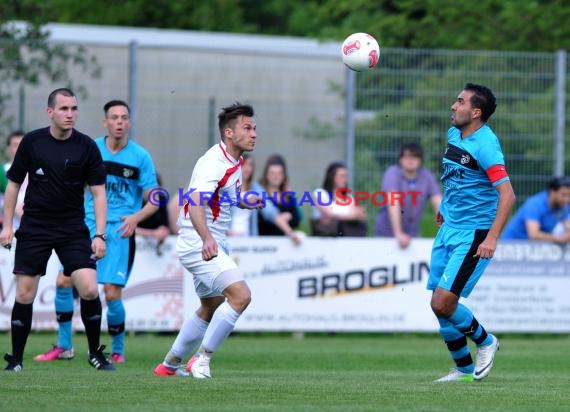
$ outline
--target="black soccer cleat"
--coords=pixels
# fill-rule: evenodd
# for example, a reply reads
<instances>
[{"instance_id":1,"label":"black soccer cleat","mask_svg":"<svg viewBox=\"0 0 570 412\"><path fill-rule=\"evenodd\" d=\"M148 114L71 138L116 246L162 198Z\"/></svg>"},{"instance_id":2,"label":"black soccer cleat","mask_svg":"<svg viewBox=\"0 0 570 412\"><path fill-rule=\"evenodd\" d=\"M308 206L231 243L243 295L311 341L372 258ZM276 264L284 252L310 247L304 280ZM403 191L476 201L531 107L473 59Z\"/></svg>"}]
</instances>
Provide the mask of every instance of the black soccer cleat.
<instances>
[{"instance_id":1,"label":"black soccer cleat","mask_svg":"<svg viewBox=\"0 0 570 412\"><path fill-rule=\"evenodd\" d=\"M22 362L16 359L12 354L6 353L4 356L4 360L9 363L8 364L4 370L10 372L22 372L23 370Z\"/></svg>"},{"instance_id":2,"label":"black soccer cleat","mask_svg":"<svg viewBox=\"0 0 570 412\"><path fill-rule=\"evenodd\" d=\"M116 369L115 367L109 360L103 352L105 345L101 345L95 353L90 353L88 359L89 364L98 370L109 371L115 371Z\"/></svg>"}]
</instances>

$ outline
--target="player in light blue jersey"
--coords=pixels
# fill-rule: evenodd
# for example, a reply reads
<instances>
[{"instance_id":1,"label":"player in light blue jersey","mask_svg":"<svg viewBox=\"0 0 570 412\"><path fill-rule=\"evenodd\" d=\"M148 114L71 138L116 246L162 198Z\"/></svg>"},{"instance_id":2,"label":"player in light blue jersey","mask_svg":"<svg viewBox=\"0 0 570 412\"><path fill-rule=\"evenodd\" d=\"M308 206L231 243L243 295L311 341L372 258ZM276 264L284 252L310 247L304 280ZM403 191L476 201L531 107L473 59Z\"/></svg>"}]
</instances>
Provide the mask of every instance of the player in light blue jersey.
<instances>
[{"instance_id":1,"label":"player in light blue jersey","mask_svg":"<svg viewBox=\"0 0 570 412\"><path fill-rule=\"evenodd\" d=\"M507 173L503 154L497 137L486 122L496 109L495 95L486 87L468 83L451 107L451 121L453 126L448 132L448 142L442 162L442 181L444 194L437 220L440 228L434 242L427 288L432 291L431 307L439 322L440 332L456 365L449 374L435 382L480 380L486 377L492 368L495 354L499 347L498 339L486 331L466 306L459 302L460 297L468 297L489 263L496 249L497 241L515 202L515 196ZM477 345L477 352L475 366L468 346L467 336Z\"/></svg>"},{"instance_id":2,"label":"player in light blue jersey","mask_svg":"<svg viewBox=\"0 0 570 412\"><path fill-rule=\"evenodd\" d=\"M135 249L135 230L138 223L155 213L158 207L151 202L146 202L142 208L143 200L147 199L151 189L157 187L156 173L151 156L142 146L127 138L130 127L130 108L123 100L112 100L104 105L104 124L109 134L96 139L96 143L101 153L106 170L107 216L106 233L96 233L93 199L89 192L85 199L85 221L93 237L98 237L106 241L108 254L97 263L97 275L99 284L103 284L107 307L107 319L108 331L112 338L112 348L111 361L115 363L124 363L125 308L122 299L122 291L128 280L134 259ZM71 323L74 305L71 282L59 272L57 282L55 304L59 327L58 344L49 351L34 358L39 361L49 361L59 359L69 359L73 357Z\"/></svg>"}]
</instances>

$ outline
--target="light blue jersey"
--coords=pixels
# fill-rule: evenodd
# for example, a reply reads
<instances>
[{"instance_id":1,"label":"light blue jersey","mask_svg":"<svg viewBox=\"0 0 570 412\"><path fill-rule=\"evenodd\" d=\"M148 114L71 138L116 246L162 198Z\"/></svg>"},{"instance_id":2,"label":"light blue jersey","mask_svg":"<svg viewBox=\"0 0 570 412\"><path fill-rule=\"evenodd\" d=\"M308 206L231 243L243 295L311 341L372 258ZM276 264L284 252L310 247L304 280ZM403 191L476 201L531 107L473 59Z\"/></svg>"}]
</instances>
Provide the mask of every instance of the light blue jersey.
<instances>
[{"instance_id":1,"label":"light blue jersey","mask_svg":"<svg viewBox=\"0 0 570 412\"><path fill-rule=\"evenodd\" d=\"M509 180L504 167L504 157L498 139L490 127L484 124L481 128L466 138L462 140L460 130L453 127L448 130L448 144L442 162L442 175L441 179L444 189L440 212L444 218L445 224L458 229L487 229L491 227L496 215L498 196L495 186ZM492 173L493 167L498 165L502 173ZM489 175L496 176L493 182Z\"/></svg>"},{"instance_id":2,"label":"light blue jersey","mask_svg":"<svg viewBox=\"0 0 570 412\"><path fill-rule=\"evenodd\" d=\"M142 194L146 190L157 186L156 172L150 155L147 150L130 139L126 146L118 152L113 154L109 150L105 142L106 136L96 138L96 143L101 153L107 174L106 183L107 209L107 222L121 222L121 217L135 213L141 209L143 200ZM91 193L87 191L85 202L86 221L95 221L93 199Z\"/></svg>"}]
</instances>

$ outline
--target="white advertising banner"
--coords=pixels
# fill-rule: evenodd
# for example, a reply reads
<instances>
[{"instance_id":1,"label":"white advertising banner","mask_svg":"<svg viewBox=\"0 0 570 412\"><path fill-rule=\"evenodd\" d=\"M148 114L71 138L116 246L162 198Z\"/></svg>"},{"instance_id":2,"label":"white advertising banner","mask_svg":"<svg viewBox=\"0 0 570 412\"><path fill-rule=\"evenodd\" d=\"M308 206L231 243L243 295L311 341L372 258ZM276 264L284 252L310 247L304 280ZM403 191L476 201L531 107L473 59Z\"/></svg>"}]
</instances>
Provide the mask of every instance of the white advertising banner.
<instances>
[{"instance_id":1,"label":"white advertising banner","mask_svg":"<svg viewBox=\"0 0 570 412\"><path fill-rule=\"evenodd\" d=\"M248 331L437 331L437 322L429 307L430 293L426 288L432 239L417 239L405 250L399 249L394 239L365 238L305 238L301 246L294 246L287 237L231 238L232 255L239 265L252 292L252 302L238 322L236 330ZM465 302L488 329L498 332L570 332L570 302L566 296L570 286L570 250L546 243L502 242L494 259L472 294ZM127 329L134 331L170 331L178 329L186 316L197 308L199 301L194 292L192 278L179 264L175 250L176 237L170 237L160 248L150 239L137 238L137 254L129 282L123 293L127 316ZM55 255L50 261L47 274L42 278L34 307L34 330L55 329L57 325L54 312L55 280L59 265ZM15 295L15 282L12 274L13 251L0 250L0 330L9 330L11 311ZM75 306L74 327L82 328L78 305Z\"/></svg>"},{"instance_id":2,"label":"white advertising banner","mask_svg":"<svg viewBox=\"0 0 570 412\"><path fill-rule=\"evenodd\" d=\"M399 331L407 330L434 331L435 320L429 309L430 293L424 289L429 271L429 254L430 242L413 242L408 250L399 249L395 241L375 239L306 238L301 246L294 246L288 238L276 238L269 240L262 238L256 238L245 242L234 242L233 256L237 259L252 292L252 302L239 322L239 330L302 331Z\"/></svg>"},{"instance_id":3,"label":"white advertising banner","mask_svg":"<svg viewBox=\"0 0 570 412\"><path fill-rule=\"evenodd\" d=\"M563 247L552 243L504 241L500 244L492 261L470 297L466 302L469 307L490 330L514 332L553 332L566 333L570 332L570 300L568 296L570 289L570 246Z\"/></svg>"},{"instance_id":4,"label":"white advertising banner","mask_svg":"<svg viewBox=\"0 0 570 412\"><path fill-rule=\"evenodd\" d=\"M175 250L175 237L171 238L158 249L155 240L138 237L137 242L137 253L127 287L123 291L123 298L127 315L126 328L133 331L166 331L179 329L184 319L184 310L183 281L186 276L185 271L178 261ZM41 278L38 292L34 305L33 330L57 329L54 304L56 277L61 265L54 253L49 261L46 275ZM11 309L15 298L15 277L12 273L14 256L14 247L10 253L1 247L0 254L0 330L10 330ZM73 324L76 329L83 329L78 301L76 303ZM100 292L104 313L106 308L102 286ZM197 305L199 301L192 294L189 298ZM103 325L106 329L106 319L103 315Z\"/></svg>"}]
</instances>

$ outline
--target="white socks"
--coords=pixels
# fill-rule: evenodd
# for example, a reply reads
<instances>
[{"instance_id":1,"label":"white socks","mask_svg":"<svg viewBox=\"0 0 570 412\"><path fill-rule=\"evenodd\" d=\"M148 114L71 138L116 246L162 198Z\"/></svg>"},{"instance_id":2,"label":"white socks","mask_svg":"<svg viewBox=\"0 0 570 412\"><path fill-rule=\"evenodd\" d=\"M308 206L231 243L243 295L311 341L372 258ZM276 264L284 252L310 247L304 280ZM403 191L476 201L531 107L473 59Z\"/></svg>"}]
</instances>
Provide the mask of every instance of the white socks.
<instances>
[{"instance_id":1,"label":"white socks","mask_svg":"<svg viewBox=\"0 0 570 412\"><path fill-rule=\"evenodd\" d=\"M193 351L200 341L202 341L200 348L201 353L209 357L210 353L215 352L227 338L233 330L236 322L240 315L226 301L219 306L214 313L212 319L209 323L203 320L195 313L190 318L185 321L178 334L170 350L164 360L164 364L168 367L177 368L183 360Z\"/></svg>"},{"instance_id":2,"label":"white socks","mask_svg":"<svg viewBox=\"0 0 570 412\"><path fill-rule=\"evenodd\" d=\"M176 338L169 353L172 356L180 359L178 363L183 359L184 359L193 351L203 338L208 327L209 323L200 318L195 312L190 318L185 321ZM174 360L169 358L167 354L166 362L170 363Z\"/></svg>"},{"instance_id":3,"label":"white socks","mask_svg":"<svg viewBox=\"0 0 570 412\"><path fill-rule=\"evenodd\" d=\"M233 330L236 322L240 315L231 307L227 301L226 301L217 308L210 323L207 328L202 342L201 349L203 349L207 352L215 352L227 338Z\"/></svg>"}]
</instances>

